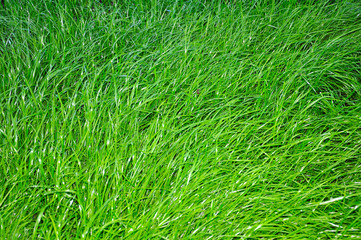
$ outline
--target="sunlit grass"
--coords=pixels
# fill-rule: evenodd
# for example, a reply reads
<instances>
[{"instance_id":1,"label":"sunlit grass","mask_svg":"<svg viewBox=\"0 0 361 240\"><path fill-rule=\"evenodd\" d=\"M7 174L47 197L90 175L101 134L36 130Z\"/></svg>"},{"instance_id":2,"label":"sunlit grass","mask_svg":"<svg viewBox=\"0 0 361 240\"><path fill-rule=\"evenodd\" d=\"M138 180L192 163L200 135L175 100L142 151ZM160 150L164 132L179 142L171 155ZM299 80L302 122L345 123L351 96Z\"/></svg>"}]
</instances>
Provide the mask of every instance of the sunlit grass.
<instances>
[{"instance_id":1,"label":"sunlit grass","mask_svg":"<svg viewBox=\"0 0 361 240\"><path fill-rule=\"evenodd\" d=\"M203 3L199 1L126 1L121 2L54 1L15 1L0 12L0 239L109 239L114 238L137 239L340 239L361 238L361 64L361 4L356 1L305 1L303 5L294 1L255 1L247 3Z\"/></svg>"}]
</instances>

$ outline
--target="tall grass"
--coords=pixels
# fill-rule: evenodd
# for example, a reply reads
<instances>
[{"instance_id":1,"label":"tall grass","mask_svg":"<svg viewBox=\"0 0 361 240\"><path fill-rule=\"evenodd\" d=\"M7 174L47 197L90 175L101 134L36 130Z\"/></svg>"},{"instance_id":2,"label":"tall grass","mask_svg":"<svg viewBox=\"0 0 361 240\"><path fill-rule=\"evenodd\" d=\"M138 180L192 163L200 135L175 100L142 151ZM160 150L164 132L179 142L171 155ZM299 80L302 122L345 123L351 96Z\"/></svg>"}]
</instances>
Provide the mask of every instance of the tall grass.
<instances>
[{"instance_id":1,"label":"tall grass","mask_svg":"<svg viewBox=\"0 0 361 240\"><path fill-rule=\"evenodd\" d=\"M5 1L6 8L0 11L0 239L7 239L233 239L340 239L361 238L361 61L361 4L357 1L265 1L100 1L39 1Z\"/></svg>"}]
</instances>

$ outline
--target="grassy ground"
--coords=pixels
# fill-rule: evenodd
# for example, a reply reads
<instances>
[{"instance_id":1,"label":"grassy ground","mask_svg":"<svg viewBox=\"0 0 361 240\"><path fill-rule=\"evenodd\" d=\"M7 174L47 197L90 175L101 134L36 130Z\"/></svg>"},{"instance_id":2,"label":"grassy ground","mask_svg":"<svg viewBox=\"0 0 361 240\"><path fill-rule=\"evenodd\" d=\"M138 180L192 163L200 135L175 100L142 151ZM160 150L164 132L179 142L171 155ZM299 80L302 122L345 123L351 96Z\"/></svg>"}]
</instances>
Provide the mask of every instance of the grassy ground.
<instances>
[{"instance_id":1,"label":"grassy ground","mask_svg":"<svg viewBox=\"0 0 361 240\"><path fill-rule=\"evenodd\" d=\"M361 2L303 1L302 5L293 1L241 1L229 3L190 1L101 2L36 0L5 2L6 9L0 11L0 239L109 239L113 238L140 239L338 239L361 238Z\"/></svg>"}]
</instances>

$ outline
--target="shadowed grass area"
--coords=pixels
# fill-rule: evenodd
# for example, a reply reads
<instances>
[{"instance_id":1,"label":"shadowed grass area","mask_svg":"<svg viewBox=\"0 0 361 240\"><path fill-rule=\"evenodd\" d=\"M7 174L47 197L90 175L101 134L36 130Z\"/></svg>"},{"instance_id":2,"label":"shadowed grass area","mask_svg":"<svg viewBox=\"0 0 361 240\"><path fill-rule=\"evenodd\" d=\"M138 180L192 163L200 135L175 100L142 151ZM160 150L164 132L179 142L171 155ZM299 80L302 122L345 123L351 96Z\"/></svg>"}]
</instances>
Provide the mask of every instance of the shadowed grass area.
<instances>
[{"instance_id":1,"label":"shadowed grass area","mask_svg":"<svg viewBox=\"0 0 361 240\"><path fill-rule=\"evenodd\" d=\"M361 238L361 32L361 4L357 1L269 1L154 1L51 1L39 0L6 2L0 13L0 239L9 239L224 239L342 239Z\"/></svg>"}]
</instances>

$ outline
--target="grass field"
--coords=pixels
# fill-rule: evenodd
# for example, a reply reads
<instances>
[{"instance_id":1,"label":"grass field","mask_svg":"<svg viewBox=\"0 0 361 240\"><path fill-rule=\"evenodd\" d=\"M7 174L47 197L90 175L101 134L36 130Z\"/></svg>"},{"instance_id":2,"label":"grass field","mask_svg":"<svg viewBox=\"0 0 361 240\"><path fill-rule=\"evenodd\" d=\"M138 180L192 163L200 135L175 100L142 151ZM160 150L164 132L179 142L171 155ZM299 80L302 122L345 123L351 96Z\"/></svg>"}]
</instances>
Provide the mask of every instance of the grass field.
<instances>
[{"instance_id":1,"label":"grass field","mask_svg":"<svg viewBox=\"0 0 361 240\"><path fill-rule=\"evenodd\" d=\"M0 7L0 239L298 239L361 239L361 1L298 1L294 0L246 1L157 0L141 1L85 1L15 0L5 2L5 8Z\"/></svg>"}]
</instances>

